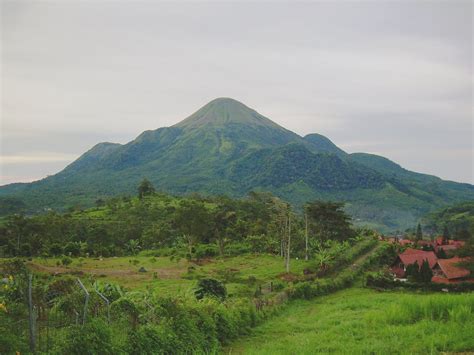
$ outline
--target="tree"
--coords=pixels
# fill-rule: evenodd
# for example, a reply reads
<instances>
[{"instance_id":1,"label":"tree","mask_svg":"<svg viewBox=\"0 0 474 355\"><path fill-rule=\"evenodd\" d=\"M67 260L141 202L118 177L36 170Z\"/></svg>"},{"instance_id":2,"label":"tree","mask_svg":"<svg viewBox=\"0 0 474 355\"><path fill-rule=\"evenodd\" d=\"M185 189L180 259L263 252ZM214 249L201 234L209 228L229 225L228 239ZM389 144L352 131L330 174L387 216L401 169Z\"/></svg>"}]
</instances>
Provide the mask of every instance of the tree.
<instances>
[{"instance_id":1,"label":"tree","mask_svg":"<svg viewBox=\"0 0 474 355\"><path fill-rule=\"evenodd\" d=\"M189 254L192 254L192 250L196 243L201 242L209 242L209 237L212 236L212 217L205 205L202 201L183 199L177 208L175 214L175 219L176 228L181 234L187 242L189 250Z\"/></svg>"},{"instance_id":2,"label":"tree","mask_svg":"<svg viewBox=\"0 0 474 355\"><path fill-rule=\"evenodd\" d=\"M423 239L422 229L420 223L418 223L416 233L416 241L419 241Z\"/></svg>"},{"instance_id":3,"label":"tree","mask_svg":"<svg viewBox=\"0 0 474 355\"><path fill-rule=\"evenodd\" d=\"M440 259L447 259L447 257L446 253L443 248L439 248L437 253L437 257Z\"/></svg>"},{"instance_id":4,"label":"tree","mask_svg":"<svg viewBox=\"0 0 474 355\"><path fill-rule=\"evenodd\" d=\"M135 239L132 239L128 241L127 248L131 255L137 255L140 249L139 241Z\"/></svg>"},{"instance_id":5,"label":"tree","mask_svg":"<svg viewBox=\"0 0 474 355\"><path fill-rule=\"evenodd\" d=\"M433 273L429 265L428 260L425 259L423 262L419 272L419 277L418 281L420 282L427 283L431 282L432 276L433 278Z\"/></svg>"},{"instance_id":6,"label":"tree","mask_svg":"<svg viewBox=\"0 0 474 355\"><path fill-rule=\"evenodd\" d=\"M316 200L307 204L305 208L310 224L311 231L318 236L321 241L330 240L338 240L340 241L348 239L354 236L355 234L351 227L350 218L343 209L345 203L321 201Z\"/></svg>"},{"instance_id":7,"label":"tree","mask_svg":"<svg viewBox=\"0 0 474 355\"><path fill-rule=\"evenodd\" d=\"M236 213L230 201L224 200L221 200L213 212L214 236L217 242L219 249L220 256L224 256L224 248L226 240L226 236L231 232L231 227L235 224L236 220Z\"/></svg>"},{"instance_id":8,"label":"tree","mask_svg":"<svg viewBox=\"0 0 474 355\"><path fill-rule=\"evenodd\" d=\"M331 261L332 261L333 257L328 249L322 247L322 245L321 244L318 251L315 255L315 260L320 272L324 274L327 270L329 267Z\"/></svg>"},{"instance_id":9,"label":"tree","mask_svg":"<svg viewBox=\"0 0 474 355\"><path fill-rule=\"evenodd\" d=\"M448 244L448 242L450 238L450 233L448 228L447 225L444 225L443 233L442 237L443 236L442 244L444 245Z\"/></svg>"},{"instance_id":10,"label":"tree","mask_svg":"<svg viewBox=\"0 0 474 355\"><path fill-rule=\"evenodd\" d=\"M417 261L415 261L415 263L407 265L406 267L405 274L406 277L415 281L418 281L419 279L419 273L420 269L419 265Z\"/></svg>"},{"instance_id":11,"label":"tree","mask_svg":"<svg viewBox=\"0 0 474 355\"><path fill-rule=\"evenodd\" d=\"M141 199L145 196L154 194L155 193L155 189L151 183L148 179L144 178L141 182L138 187L138 197Z\"/></svg>"}]
</instances>

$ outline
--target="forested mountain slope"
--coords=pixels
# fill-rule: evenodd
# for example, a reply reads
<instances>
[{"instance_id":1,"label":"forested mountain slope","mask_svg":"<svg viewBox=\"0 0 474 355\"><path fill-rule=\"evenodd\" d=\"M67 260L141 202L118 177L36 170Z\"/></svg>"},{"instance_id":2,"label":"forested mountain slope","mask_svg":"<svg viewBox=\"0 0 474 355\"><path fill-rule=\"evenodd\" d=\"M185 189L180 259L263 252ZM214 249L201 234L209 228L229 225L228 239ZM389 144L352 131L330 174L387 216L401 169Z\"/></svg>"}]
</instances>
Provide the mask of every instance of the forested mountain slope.
<instances>
[{"instance_id":1,"label":"forested mountain slope","mask_svg":"<svg viewBox=\"0 0 474 355\"><path fill-rule=\"evenodd\" d=\"M472 185L444 181L432 176L410 172L385 158L363 153L347 154L324 136L313 134L302 137L282 127L236 100L222 97L212 101L178 124L144 132L128 144L99 143L59 173L36 182L25 184L12 184L0 187L0 202L4 205L0 210L5 213L9 212L8 203L28 213L42 212L45 208L63 209L73 206L89 207L99 198L122 194L135 194L137 184L146 176L158 190L179 194L198 192L208 194L224 194L237 197L242 196L253 190L267 190L299 206L309 200L318 198L344 201L357 223L367 223L386 231L411 227L419 217L435 209L464 200L474 200L474 189Z\"/></svg>"}]
</instances>

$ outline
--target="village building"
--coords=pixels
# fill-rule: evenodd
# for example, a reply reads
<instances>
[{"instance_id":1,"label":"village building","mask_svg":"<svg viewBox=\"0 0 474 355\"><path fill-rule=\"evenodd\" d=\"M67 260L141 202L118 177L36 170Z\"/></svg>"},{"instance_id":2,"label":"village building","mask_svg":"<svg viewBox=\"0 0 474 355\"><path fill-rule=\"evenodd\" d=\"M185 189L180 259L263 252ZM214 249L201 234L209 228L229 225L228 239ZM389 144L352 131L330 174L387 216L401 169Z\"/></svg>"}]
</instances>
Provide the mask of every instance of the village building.
<instances>
[{"instance_id":1,"label":"village building","mask_svg":"<svg viewBox=\"0 0 474 355\"><path fill-rule=\"evenodd\" d=\"M436 264L438 260L436 254L432 251L426 251L409 248L402 253L398 255L396 260L394 264L391 269L397 278L404 278L405 276L407 266L413 264L417 263L420 268L424 261L427 260L430 268L433 268Z\"/></svg>"},{"instance_id":2,"label":"village building","mask_svg":"<svg viewBox=\"0 0 474 355\"><path fill-rule=\"evenodd\" d=\"M402 239L398 241L401 246L410 246L414 244L415 243L411 240L407 239Z\"/></svg>"},{"instance_id":3,"label":"village building","mask_svg":"<svg viewBox=\"0 0 474 355\"><path fill-rule=\"evenodd\" d=\"M469 280L470 271L466 269L458 264L469 260L466 258L454 257L449 259L439 259L433 269L433 275L432 282L441 283L445 283L470 282L474 282L474 280Z\"/></svg>"}]
</instances>

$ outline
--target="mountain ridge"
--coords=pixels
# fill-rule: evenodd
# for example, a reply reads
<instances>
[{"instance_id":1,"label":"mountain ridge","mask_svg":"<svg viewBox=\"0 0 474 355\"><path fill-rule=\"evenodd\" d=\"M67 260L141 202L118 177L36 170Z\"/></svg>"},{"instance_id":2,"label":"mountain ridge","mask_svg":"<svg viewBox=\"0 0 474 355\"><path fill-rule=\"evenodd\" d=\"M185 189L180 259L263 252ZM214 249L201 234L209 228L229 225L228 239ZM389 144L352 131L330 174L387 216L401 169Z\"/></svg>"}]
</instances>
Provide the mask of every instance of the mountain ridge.
<instances>
[{"instance_id":1,"label":"mountain ridge","mask_svg":"<svg viewBox=\"0 0 474 355\"><path fill-rule=\"evenodd\" d=\"M286 129L238 101L230 98L218 98L210 102L177 124L143 132L130 142L123 144L105 142L97 144L57 174L32 183L0 186L0 197L21 198L33 213L46 208L63 209L74 205L89 206L97 199L120 194L133 194L140 180L146 177L160 190L177 194L196 192L208 194L227 194L235 197L243 196L253 189L270 191L298 206L314 198L341 200L347 202L347 208L356 220L385 230L409 227L423 214L439 207L466 199L474 199L474 189L472 185L444 181L436 177L409 171L386 158L366 153L347 154L326 137L316 133L301 136Z\"/></svg>"}]
</instances>

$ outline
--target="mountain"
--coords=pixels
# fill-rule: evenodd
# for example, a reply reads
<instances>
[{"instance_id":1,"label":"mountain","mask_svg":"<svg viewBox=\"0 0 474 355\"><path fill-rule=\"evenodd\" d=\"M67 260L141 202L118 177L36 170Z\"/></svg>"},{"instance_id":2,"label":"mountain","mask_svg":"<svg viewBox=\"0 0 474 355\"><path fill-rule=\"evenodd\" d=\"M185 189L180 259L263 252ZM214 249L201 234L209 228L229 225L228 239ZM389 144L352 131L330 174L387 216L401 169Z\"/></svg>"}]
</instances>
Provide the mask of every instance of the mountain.
<instances>
[{"instance_id":1,"label":"mountain","mask_svg":"<svg viewBox=\"0 0 474 355\"><path fill-rule=\"evenodd\" d=\"M386 231L412 227L422 215L441 207L464 200L474 200L474 186L445 181L436 177L412 172L383 157L363 153L347 154L323 135L313 134L302 137L284 128L238 101L228 98L220 98L212 101L187 118L173 126L144 132L128 144L99 143L59 173L36 182L25 184L12 184L0 187L0 205L13 201L17 209L23 205L26 212L37 212L48 208L63 209L73 206L90 206L99 198L123 194L135 194L138 183L146 176L160 190L177 194L197 192L208 194L227 194L233 196L243 196L253 189L270 191L300 207L307 201L316 198L346 201L348 210L359 224L368 224Z\"/></svg>"}]
</instances>

